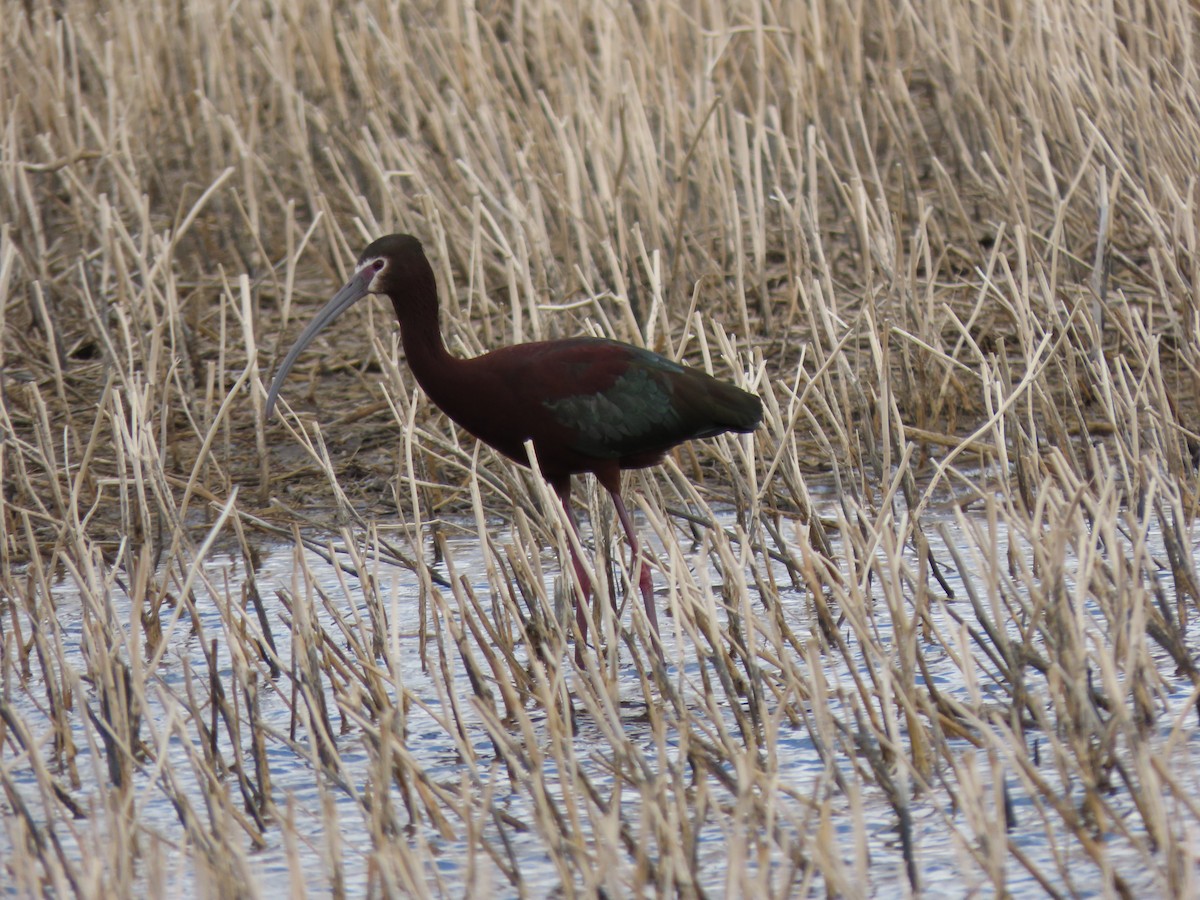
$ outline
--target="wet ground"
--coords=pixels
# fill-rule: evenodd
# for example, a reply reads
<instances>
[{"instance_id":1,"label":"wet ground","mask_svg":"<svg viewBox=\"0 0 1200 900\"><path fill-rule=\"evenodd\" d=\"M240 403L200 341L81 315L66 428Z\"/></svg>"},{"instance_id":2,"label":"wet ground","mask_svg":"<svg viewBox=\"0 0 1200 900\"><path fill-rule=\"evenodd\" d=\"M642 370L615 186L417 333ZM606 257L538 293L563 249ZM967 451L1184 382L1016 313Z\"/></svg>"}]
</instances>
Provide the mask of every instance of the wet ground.
<instances>
[{"instance_id":1,"label":"wet ground","mask_svg":"<svg viewBox=\"0 0 1200 900\"><path fill-rule=\"evenodd\" d=\"M248 853L248 866L263 894L288 888L299 874L315 896L328 892L333 867L350 895L366 890L372 835L360 802L338 787L319 786L304 731L295 732L287 679L261 679L259 722L274 738L266 742L273 795L294 829L285 842L281 828L267 828L265 847ZM197 624L182 610L166 637L142 737L165 748L165 762L149 760L136 774L133 795L142 847L160 842L167 870L160 881L176 893L192 893L196 874L189 857L172 851L184 838L176 806L160 787L159 772L165 766L196 809L206 809L205 791L195 774L195 752L167 728L184 714L188 675L208 671L199 634L216 642L221 679L230 680L229 606L211 602L207 584L238 595L247 579L243 559L216 552L203 562L207 582L196 581ZM876 896L906 889L906 874L895 809L880 792L854 790L842 797L829 784L829 768L816 750L809 730L781 720L775 723L770 759L779 784L780 829L810 820L806 798L833 796L826 836L851 869L864 865ZM373 570L388 610L394 682L410 695L406 745L414 765L436 783L460 785L465 777L460 744L450 726L449 696L470 697L473 689L462 666L423 668L416 634L420 625L418 576L403 568L375 564ZM964 786L951 783L949 790L911 791L911 836L925 896L958 897L990 888L964 851L979 825L965 822L952 797ZM937 636L921 647L935 689L970 706L993 690L998 704L1006 699L1003 688L979 678L960 619L971 617L960 576L948 575L958 601L937 597L929 610ZM406 836L433 892L457 895L490 888L502 896L513 889L502 871L459 827L451 839L422 824ZM1050 853L1077 855L1081 865L1056 889L1088 895L1099 892L1104 879L1072 842L1015 776L1006 785L1010 808L1009 840L1045 871L1055 871ZM293 660L291 617L280 597L312 592L297 583L296 550L289 545L266 546L255 578L281 661ZM1200 733L1190 712L1192 683L1171 673L1171 661L1160 655L1161 670L1175 688L1166 700L1175 712L1159 719L1179 726L1158 735L1175 762L1174 778L1194 786L1200 773ZM465 729L482 764L471 768L476 790L494 791L497 807L517 822L533 822L535 798L515 788L495 759L491 737L469 713ZM519 866L523 887L532 896L553 895L562 879L542 836L533 828L508 834L506 852ZM703 826L695 865L701 888L720 896L727 889L736 820L709 819ZM618 650L617 675L626 740L646 748L649 760L663 735L651 733L645 713L645 696L636 666ZM79 588L69 576L58 583L56 600L64 663L76 673L87 672ZM611 741L585 714L576 719L575 758L592 784L603 791L612 788ZM302 552L321 589L336 603L366 615L359 583L310 550ZM475 533L451 534L446 545L455 572L468 578L481 598L490 592L485 559ZM98 748L80 728L76 766L85 784L75 798L97 803L106 770ZM344 777L357 786L368 782L372 759L354 726L336 737ZM92 854L104 810L94 807L93 816L56 829L68 856ZM5 686L12 711L36 731L43 718L37 682ZM668 627L666 659L685 661L667 670L686 696L702 683L695 654L677 653ZM853 682L850 668L831 657L823 663L834 719L842 713L837 699ZM36 811L36 782L29 769L10 757L3 761L10 783ZM1042 893L1036 881L1008 854L1004 862L1008 889L1017 895ZM799 632L811 631L811 611L802 594L784 592L785 616ZM124 628L132 614L127 593L111 589L113 624ZM542 776L551 795L572 783L549 762ZM335 630L338 623L315 601L311 608L318 627ZM893 641L887 614L875 618L879 646ZM0 857L16 852L13 829L0 830ZM977 751L966 741L948 738L952 752L968 757ZM1118 787L1108 802L1133 810L1132 798ZM988 766L980 765L981 791L995 791ZM842 763L849 784L862 787L849 758ZM630 792L626 819L637 820L639 798ZM1130 858L1126 881L1138 886L1137 858ZM733 865L785 865L785 860L739 860ZM953 541L962 535L949 520L941 533ZM218 728L224 756L232 755L226 730ZM546 718L533 708L529 719L539 728ZM1044 779L1057 778L1048 761L1040 768ZM710 564L698 554L689 561L694 568ZM555 571L553 554L547 553L546 572ZM331 843L328 825L337 822L336 841ZM730 711L725 728L738 728ZM942 766L940 780L956 777ZM1111 865L1122 869L1118 848Z\"/></svg>"}]
</instances>

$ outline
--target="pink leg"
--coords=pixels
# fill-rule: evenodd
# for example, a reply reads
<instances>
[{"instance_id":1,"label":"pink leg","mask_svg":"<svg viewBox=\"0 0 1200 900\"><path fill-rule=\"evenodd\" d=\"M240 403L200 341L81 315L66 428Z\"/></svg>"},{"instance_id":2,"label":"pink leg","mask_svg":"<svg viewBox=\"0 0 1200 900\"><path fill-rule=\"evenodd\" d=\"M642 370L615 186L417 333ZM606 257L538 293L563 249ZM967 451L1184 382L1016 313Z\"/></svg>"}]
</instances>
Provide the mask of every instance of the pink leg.
<instances>
[{"instance_id":1,"label":"pink leg","mask_svg":"<svg viewBox=\"0 0 1200 900\"><path fill-rule=\"evenodd\" d=\"M647 618L656 639L659 635L656 609L653 596L652 577L647 562L641 555L639 541L631 518L619 492L610 489L610 494L620 521L631 546L632 557L631 574L637 571L639 587L644 603Z\"/></svg>"}]
</instances>

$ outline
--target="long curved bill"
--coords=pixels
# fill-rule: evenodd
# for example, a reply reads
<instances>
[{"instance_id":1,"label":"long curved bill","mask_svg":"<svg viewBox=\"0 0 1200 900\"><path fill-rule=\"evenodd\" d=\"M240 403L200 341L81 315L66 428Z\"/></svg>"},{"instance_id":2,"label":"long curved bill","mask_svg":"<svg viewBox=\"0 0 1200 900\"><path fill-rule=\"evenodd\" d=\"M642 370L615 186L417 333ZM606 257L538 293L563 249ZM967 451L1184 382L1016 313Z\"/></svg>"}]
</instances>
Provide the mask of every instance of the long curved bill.
<instances>
[{"instance_id":1,"label":"long curved bill","mask_svg":"<svg viewBox=\"0 0 1200 900\"><path fill-rule=\"evenodd\" d=\"M298 357L319 333L355 303L369 294L371 280L375 272L367 267L359 271L333 296L308 325L287 353L279 367L269 390L265 410L265 417L269 419L276 403L282 384Z\"/></svg>"}]
</instances>

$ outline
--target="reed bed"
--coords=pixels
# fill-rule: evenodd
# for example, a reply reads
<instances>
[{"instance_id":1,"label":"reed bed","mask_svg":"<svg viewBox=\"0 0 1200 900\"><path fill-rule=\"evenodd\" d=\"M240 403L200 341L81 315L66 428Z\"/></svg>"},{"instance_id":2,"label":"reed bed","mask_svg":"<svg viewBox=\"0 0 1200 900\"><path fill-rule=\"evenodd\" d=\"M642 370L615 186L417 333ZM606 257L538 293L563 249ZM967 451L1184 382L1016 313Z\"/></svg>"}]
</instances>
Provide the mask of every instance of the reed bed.
<instances>
[{"instance_id":1,"label":"reed bed","mask_svg":"<svg viewBox=\"0 0 1200 900\"><path fill-rule=\"evenodd\" d=\"M1195 531L1200 318L1196 152L1200 142L1197 11L1182 0L683 2L161 3L3 2L0 8L0 528L0 879L13 894L93 897L136 894L865 896L869 894L1195 896L1198 892L1200 740ZM589 331L648 346L756 390L767 409L759 432L681 447L662 468L628 476L643 530L652 535L667 659L656 659L606 499L587 489L598 645L573 664L566 523L540 480L457 432L413 385L383 302L356 309L302 360L287 387L287 415L263 421L264 384L279 354L370 238L397 229L419 235L439 273L444 330L457 353Z\"/></svg>"}]
</instances>

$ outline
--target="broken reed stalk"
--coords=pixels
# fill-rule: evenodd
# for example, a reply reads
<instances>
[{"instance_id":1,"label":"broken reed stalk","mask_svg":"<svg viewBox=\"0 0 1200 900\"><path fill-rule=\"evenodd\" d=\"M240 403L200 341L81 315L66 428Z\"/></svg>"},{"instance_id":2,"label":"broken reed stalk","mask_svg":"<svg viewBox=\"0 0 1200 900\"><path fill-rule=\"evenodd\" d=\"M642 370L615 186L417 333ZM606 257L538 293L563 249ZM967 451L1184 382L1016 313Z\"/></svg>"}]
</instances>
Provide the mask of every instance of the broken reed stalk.
<instances>
[{"instance_id":1,"label":"broken reed stalk","mask_svg":"<svg viewBox=\"0 0 1200 900\"><path fill-rule=\"evenodd\" d=\"M0 851L5 881L24 893L265 893L279 888L255 864L277 848L291 887L457 895L500 885L522 892L848 894L925 885L928 859L975 892L1196 894L1191 740L1200 720L1193 632L1200 589L1194 555L1198 263L1189 105L1198 88L1186 41L1196 14L1183 2L1061 3L1036 20L989 4L668 4L614 9L527 2L518 17L469 4L338 17L327 3L299 13L118 1L106 15L9 3L0 37L0 374ZM293 405L314 420L262 423L259 386L282 337L371 237L400 228L422 234L437 269L454 352L592 331L630 340L738 380L764 397L767 421L754 437L696 443L633 484L649 541L668 664L657 666L605 499L589 489L582 551L595 566L594 647L577 670L555 604L570 597L569 530L536 480L474 447L414 390L382 306L356 311L298 371ZM291 576L272 567L274 541L296 547Z\"/></svg>"}]
</instances>

